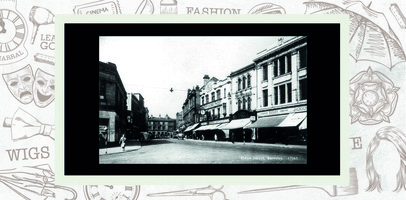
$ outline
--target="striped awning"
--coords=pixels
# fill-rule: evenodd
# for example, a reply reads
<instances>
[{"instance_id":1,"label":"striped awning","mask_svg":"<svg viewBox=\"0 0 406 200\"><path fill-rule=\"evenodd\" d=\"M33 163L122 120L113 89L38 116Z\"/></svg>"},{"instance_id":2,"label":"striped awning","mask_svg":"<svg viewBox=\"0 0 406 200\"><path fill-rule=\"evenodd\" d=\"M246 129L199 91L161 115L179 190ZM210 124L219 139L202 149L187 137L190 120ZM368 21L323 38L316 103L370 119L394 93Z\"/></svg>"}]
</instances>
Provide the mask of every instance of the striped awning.
<instances>
[{"instance_id":1,"label":"striped awning","mask_svg":"<svg viewBox=\"0 0 406 200\"><path fill-rule=\"evenodd\" d=\"M307 129L307 116L302 122L299 127L299 130L302 130Z\"/></svg>"},{"instance_id":2,"label":"striped awning","mask_svg":"<svg viewBox=\"0 0 406 200\"><path fill-rule=\"evenodd\" d=\"M287 118L278 125L278 127L295 127L299 125L306 117L307 116L307 112L303 112L305 113L295 113L289 114Z\"/></svg>"},{"instance_id":3,"label":"striped awning","mask_svg":"<svg viewBox=\"0 0 406 200\"><path fill-rule=\"evenodd\" d=\"M184 132L190 131L196 128L199 124L200 123L195 123L197 124L194 124L186 128L186 130Z\"/></svg>"},{"instance_id":4,"label":"striped awning","mask_svg":"<svg viewBox=\"0 0 406 200\"><path fill-rule=\"evenodd\" d=\"M226 125L222 126L220 129L226 130L231 129L235 129L242 128L250 124L251 123L250 118L245 118L247 119L241 119L233 120Z\"/></svg>"},{"instance_id":5,"label":"striped awning","mask_svg":"<svg viewBox=\"0 0 406 200\"><path fill-rule=\"evenodd\" d=\"M277 116L273 116L258 118L258 120L250 125L246 126L245 129L248 128L261 128L276 127L284 120L286 119L288 115L279 115Z\"/></svg>"},{"instance_id":6,"label":"striped awning","mask_svg":"<svg viewBox=\"0 0 406 200\"><path fill-rule=\"evenodd\" d=\"M218 128L216 127L220 124L212 124L214 125L210 125L202 126L196 129L196 131L212 130L214 130Z\"/></svg>"}]
</instances>

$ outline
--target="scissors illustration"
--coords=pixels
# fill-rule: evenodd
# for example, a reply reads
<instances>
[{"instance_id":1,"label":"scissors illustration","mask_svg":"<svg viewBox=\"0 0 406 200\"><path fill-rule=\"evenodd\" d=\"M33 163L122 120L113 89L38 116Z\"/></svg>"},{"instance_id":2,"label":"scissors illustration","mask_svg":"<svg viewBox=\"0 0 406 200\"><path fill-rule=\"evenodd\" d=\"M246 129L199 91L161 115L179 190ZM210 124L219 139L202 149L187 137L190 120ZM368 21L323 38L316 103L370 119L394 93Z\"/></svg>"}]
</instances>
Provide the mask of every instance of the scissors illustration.
<instances>
[{"instance_id":1,"label":"scissors illustration","mask_svg":"<svg viewBox=\"0 0 406 200\"><path fill-rule=\"evenodd\" d=\"M221 191L224 186L217 188L210 185L209 186L200 188L196 188L183 190L173 191L168 192L156 193L148 194L147 196L152 197L156 197L175 196L206 196L210 197L210 200L228 200L226 197L225 192Z\"/></svg>"}]
</instances>

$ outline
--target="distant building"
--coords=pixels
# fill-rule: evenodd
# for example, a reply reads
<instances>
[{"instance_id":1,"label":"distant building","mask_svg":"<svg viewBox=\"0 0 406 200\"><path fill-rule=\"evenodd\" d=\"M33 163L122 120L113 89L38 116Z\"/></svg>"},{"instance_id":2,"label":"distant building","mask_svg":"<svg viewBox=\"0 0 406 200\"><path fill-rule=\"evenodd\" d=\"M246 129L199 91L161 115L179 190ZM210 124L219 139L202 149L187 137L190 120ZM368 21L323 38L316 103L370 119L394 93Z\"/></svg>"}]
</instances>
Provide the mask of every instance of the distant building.
<instances>
[{"instance_id":1,"label":"distant building","mask_svg":"<svg viewBox=\"0 0 406 200\"><path fill-rule=\"evenodd\" d=\"M127 93L127 133L126 137L131 139L135 138L139 138L140 132L147 132L148 128L147 119L148 121L147 108L144 107L144 99L140 93Z\"/></svg>"},{"instance_id":2,"label":"distant building","mask_svg":"<svg viewBox=\"0 0 406 200\"><path fill-rule=\"evenodd\" d=\"M148 120L148 132L152 134L155 138L160 137L172 136L173 132L176 131L176 119L172 119L167 115L164 117L160 117L162 116L156 117L151 116Z\"/></svg>"},{"instance_id":3,"label":"distant building","mask_svg":"<svg viewBox=\"0 0 406 200\"><path fill-rule=\"evenodd\" d=\"M99 62L99 130L105 135L108 142L118 142L121 135L126 133L126 127L127 109L126 104L127 94L117 70L117 66L115 64L108 62L110 63Z\"/></svg>"},{"instance_id":4,"label":"distant building","mask_svg":"<svg viewBox=\"0 0 406 200\"><path fill-rule=\"evenodd\" d=\"M176 115L176 130L182 131L185 127L183 119L183 112L181 111L182 112L177 112Z\"/></svg>"}]
</instances>

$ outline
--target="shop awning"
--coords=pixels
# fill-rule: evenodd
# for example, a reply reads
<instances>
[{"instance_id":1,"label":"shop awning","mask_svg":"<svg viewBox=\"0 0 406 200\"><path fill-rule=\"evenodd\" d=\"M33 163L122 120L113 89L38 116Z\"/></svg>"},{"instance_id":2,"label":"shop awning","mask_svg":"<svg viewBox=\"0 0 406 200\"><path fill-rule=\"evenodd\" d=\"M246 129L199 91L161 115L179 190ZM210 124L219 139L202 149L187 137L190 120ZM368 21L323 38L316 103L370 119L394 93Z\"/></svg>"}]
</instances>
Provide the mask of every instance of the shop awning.
<instances>
[{"instance_id":1,"label":"shop awning","mask_svg":"<svg viewBox=\"0 0 406 200\"><path fill-rule=\"evenodd\" d=\"M212 124L214 125L210 125L202 126L196 129L195 131L199 131L210 130L214 130L218 128L216 127L220 124Z\"/></svg>"},{"instance_id":2,"label":"shop awning","mask_svg":"<svg viewBox=\"0 0 406 200\"><path fill-rule=\"evenodd\" d=\"M307 116L302 122L299 127L299 130L302 130L307 129Z\"/></svg>"},{"instance_id":3,"label":"shop awning","mask_svg":"<svg viewBox=\"0 0 406 200\"><path fill-rule=\"evenodd\" d=\"M295 127L297 126L306 118L307 114L306 112L302 113L293 113L288 115L285 120L281 122L278 126L279 127Z\"/></svg>"},{"instance_id":4,"label":"shop awning","mask_svg":"<svg viewBox=\"0 0 406 200\"><path fill-rule=\"evenodd\" d=\"M288 115L280 115L278 116L272 116L260 118L258 118L258 120L252 124L245 127L244 127L245 129L250 128L261 128L276 127L284 120L286 119Z\"/></svg>"},{"instance_id":5,"label":"shop awning","mask_svg":"<svg viewBox=\"0 0 406 200\"><path fill-rule=\"evenodd\" d=\"M250 118L245 118L247 119L241 119L233 120L227 124L219 128L220 129L226 130L231 129L235 129L242 128L246 126L251 123Z\"/></svg>"},{"instance_id":6,"label":"shop awning","mask_svg":"<svg viewBox=\"0 0 406 200\"><path fill-rule=\"evenodd\" d=\"M196 128L199 124L200 123L196 123L196 124L190 126L186 128L186 130L184 132L190 131Z\"/></svg>"},{"instance_id":7,"label":"shop awning","mask_svg":"<svg viewBox=\"0 0 406 200\"><path fill-rule=\"evenodd\" d=\"M223 124L218 124L218 127L217 125L216 129L220 129L230 123L221 123Z\"/></svg>"}]
</instances>

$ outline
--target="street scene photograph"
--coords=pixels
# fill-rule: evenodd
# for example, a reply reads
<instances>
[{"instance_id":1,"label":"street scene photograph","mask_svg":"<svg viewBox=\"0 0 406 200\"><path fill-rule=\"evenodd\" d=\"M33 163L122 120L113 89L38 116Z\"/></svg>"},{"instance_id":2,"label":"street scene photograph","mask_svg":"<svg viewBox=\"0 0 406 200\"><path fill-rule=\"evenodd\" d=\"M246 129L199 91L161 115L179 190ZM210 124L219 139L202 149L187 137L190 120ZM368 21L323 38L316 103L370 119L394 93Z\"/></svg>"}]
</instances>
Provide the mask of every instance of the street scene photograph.
<instances>
[{"instance_id":1,"label":"street scene photograph","mask_svg":"<svg viewBox=\"0 0 406 200\"><path fill-rule=\"evenodd\" d=\"M307 143L307 36L127 36L99 36L99 164L308 164Z\"/></svg>"}]
</instances>

